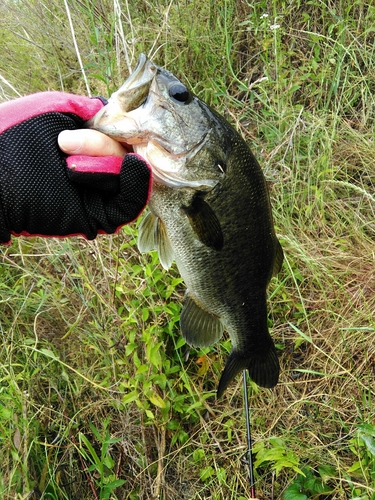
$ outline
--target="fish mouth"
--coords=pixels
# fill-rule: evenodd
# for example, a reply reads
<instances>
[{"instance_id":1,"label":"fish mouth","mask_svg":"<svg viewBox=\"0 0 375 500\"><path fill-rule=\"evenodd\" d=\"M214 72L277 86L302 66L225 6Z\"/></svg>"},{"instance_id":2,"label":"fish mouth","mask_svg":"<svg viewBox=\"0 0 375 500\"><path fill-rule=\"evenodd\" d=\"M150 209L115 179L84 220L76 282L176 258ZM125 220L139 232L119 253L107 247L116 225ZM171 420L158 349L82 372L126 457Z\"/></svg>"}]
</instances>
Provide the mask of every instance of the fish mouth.
<instances>
[{"instance_id":1,"label":"fish mouth","mask_svg":"<svg viewBox=\"0 0 375 500\"><path fill-rule=\"evenodd\" d=\"M145 101L149 93L150 87L158 70L157 66L147 59L146 55L141 53L138 59L137 64L135 69L120 88L118 91L114 92L105 106L90 120L86 124L88 128L93 128L108 134L110 130L110 136L123 142L127 142L121 133L116 134L116 123L120 121L123 117L124 113L128 113L140 107Z\"/></svg>"},{"instance_id":2,"label":"fish mouth","mask_svg":"<svg viewBox=\"0 0 375 500\"><path fill-rule=\"evenodd\" d=\"M144 103L148 95L151 84L157 72L157 66L147 59L146 55L142 53L139 57L134 71L114 95L117 99L123 112L127 113L136 109Z\"/></svg>"}]
</instances>

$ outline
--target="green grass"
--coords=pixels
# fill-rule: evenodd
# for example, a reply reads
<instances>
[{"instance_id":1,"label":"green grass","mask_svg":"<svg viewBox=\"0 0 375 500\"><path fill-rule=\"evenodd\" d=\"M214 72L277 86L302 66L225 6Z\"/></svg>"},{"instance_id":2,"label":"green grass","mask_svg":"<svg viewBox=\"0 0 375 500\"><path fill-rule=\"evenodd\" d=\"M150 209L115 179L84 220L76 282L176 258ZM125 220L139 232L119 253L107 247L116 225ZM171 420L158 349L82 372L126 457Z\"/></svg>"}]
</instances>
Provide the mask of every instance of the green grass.
<instances>
[{"instance_id":1,"label":"green grass","mask_svg":"<svg viewBox=\"0 0 375 500\"><path fill-rule=\"evenodd\" d=\"M107 95L120 86L142 50L187 82L197 95L226 116L243 135L262 164L270 186L275 222L286 256L282 271L269 287L269 321L273 337L280 350L281 381L273 391L249 387L258 498L296 500L312 498L375 500L375 321L375 226L374 113L375 107L374 8L370 2L338 1L176 1L146 0L142 2L87 0L67 2L75 34L73 39L64 2L3 2L0 6L1 53L0 68L0 95L3 100L48 88L87 94L77 48L91 94ZM179 334L178 322L184 288L176 269L167 273L159 266L155 255L141 256L136 247L136 223L112 237L101 237L93 243L78 239L67 241L19 238L1 252L0 283L0 498L9 499L149 499L245 499L251 497L246 467L242 459L247 447L240 377L220 401L215 401L214 392L230 346L228 339L209 349L192 350L188 361L184 359L185 345Z\"/></svg>"}]
</instances>

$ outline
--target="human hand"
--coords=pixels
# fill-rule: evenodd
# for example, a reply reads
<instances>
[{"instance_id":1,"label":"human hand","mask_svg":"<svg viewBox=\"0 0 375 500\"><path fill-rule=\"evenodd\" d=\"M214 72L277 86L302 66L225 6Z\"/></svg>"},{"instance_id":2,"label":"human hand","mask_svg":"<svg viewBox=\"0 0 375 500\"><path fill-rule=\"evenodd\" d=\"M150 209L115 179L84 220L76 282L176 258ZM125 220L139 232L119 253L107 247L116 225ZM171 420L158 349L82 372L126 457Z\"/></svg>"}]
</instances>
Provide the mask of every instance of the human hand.
<instances>
[{"instance_id":1,"label":"human hand","mask_svg":"<svg viewBox=\"0 0 375 500\"><path fill-rule=\"evenodd\" d=\"M126 152L121 145L103 135L91 130L82 130L86 121L96 114L103 104L100 100L57 92L44 92L0 104L0 242L9 242L11 234L18 235L65 236L82 235L89 239L95 238L98 233L113 233L123 225L137 218L147 203L151 187L151 171L143 159L131 153L122 157Z\"/></svg>"}]
</instances>

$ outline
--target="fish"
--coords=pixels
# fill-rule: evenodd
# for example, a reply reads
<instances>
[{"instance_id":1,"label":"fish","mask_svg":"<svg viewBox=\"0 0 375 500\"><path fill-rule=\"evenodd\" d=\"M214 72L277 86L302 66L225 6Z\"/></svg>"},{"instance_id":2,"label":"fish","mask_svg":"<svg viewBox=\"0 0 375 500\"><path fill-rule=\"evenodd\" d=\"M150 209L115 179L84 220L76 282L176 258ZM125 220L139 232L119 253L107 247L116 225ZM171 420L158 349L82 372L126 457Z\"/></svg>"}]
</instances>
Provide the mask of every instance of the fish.
<instances>
[{"instance_id":1,"label":"fish","mask_svg":"<svg viewBox=\"0 0 375 500\"><path fill-rule=\"evenodd\" d=\"M226 329L231 340L231 348L217 390L217 398L221 397L237 374L246 369L251 380L261 387L272 388L278 383L280 369L277 351L268 329L267 288L271 278L279 272L283 261L283 251L275 232L269 193L265 177L258 162L243 138L226 119L192 93L188 87L168 70L158 66L141 53L134 71L90 122L89 126L125 144L148 161L152 168L153 182L148 213L139 226L138 246L141 253L157 249L161 265L167 270L175 262L187 288L180 316L180 331L188 345L199 348L210 346L219 341Z\"/></svg>"}]
</instances>

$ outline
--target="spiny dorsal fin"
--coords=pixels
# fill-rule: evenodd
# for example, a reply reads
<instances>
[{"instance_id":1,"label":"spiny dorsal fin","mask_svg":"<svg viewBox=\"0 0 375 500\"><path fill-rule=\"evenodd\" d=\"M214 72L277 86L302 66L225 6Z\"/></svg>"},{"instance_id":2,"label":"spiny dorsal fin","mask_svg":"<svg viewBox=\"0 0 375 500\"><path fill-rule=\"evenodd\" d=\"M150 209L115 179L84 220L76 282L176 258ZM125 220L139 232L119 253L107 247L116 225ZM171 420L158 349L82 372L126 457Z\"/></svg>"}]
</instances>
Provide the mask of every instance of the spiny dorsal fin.
<instances>
[{"instance_id":1,"label":"spiny dorsal fin","mask_svg":"<svg viewBox=\"0 0 375 500\"><path fill-rule=\"evenodd\" d=\"M158 251L159 259L164 269L169 269L174 259L174 253L164 224L160 218L149 212L142 221L139 227L138 240L138 247L141 253L148 252L155 249Z\"/></svg>"},{"instance_id":2,"label":"spiny dorsal fin","mask_svg":"<svg viewBox=\"0 0 375 500\"><path fill-rule=\"evenodd\" d=\"M203 198L196 196L189 207L182 207L184 211L189 219L192 228L200 241L208 247L218 251L223 249L224 239L220 223L216 215L207 202Z\"/></svg>"},{"instance_id":3,"label":"spiny dorsal fin","mask_svg":"<svg viewBox=\"0 0 375 500\"><path fill-rule=\"evenodd\" d=\"M221 337L224 329L219 317L204 309L188 291L185 296L184 305L180 317L180 326L181 332L184 338L189 345L197 347L204 347L209 346L217 342Z\"/></svg>"}]
</instances>

